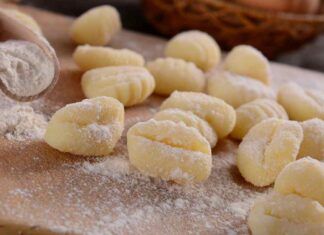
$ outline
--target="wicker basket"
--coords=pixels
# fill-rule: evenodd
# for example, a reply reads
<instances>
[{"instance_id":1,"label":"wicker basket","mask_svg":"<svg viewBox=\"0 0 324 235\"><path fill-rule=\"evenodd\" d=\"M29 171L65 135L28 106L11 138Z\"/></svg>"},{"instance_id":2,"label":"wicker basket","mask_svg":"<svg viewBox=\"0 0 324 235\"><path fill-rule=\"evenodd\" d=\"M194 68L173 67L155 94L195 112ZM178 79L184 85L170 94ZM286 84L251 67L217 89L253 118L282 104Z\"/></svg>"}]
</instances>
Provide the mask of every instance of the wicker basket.
<instances>
[{"instance_id":1,"label":"wicker basket","mask_svg":"<svg viewBox=\"0 0 324 235\"><path fill-rule=\"evenodd\" d=\"M248 8L234 3L230 1L214 0L143 0L143 5L145 14L149 22L161 33L168 36L171 36L181 31L192 29L199 29L205 31L214 36L223 49L228 50L234 46L240 44L246 44L253 45L264 53L269 58L273 58L283 52L298 48L299 46L312 39L321 32L324 31L324 14L311 15L307 15L287 13L278 13Z\"/></svg>"}]
</instances>

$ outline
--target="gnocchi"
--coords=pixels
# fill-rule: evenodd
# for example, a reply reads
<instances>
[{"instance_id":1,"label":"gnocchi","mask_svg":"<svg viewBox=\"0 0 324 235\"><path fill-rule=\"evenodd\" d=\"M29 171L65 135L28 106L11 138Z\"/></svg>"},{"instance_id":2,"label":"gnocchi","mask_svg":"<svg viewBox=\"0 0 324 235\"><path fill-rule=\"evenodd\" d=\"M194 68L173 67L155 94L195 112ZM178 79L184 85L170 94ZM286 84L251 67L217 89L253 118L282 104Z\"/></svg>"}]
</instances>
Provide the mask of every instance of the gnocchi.
<instances>
[{"instance_id":1,"label":"gnocchi","mask_svg":"<svg viewBox=\"0 0 324 235\"><path fill-rule=\"evenodd\" d=\"M202 93L194 92L180 92L176 91L171 94L171 96L163 102L160 108L162 110L172 108L176 108L192 112L209 123L215 131L219 139L227 136L233 129L236 121L236 117L235 110L229 105L222 100Z\"/></svg>"},{"instance_id":2,"label":"gnocchi","mask_svg":"<svg viewBox=\"0 0 324 235\"><path fill-rule=\"evenodd\" d=\"M4 9L2 8L1 10L8 14L10 16L21 22L22 24L26 26L30 29L36 33L41 35L42 33L41 27L39 25L31 16L24 13L18 10L14 9Z\"/></svg>"},{"instance_id":3,"label":"gnocchi","mask_svg":"<svg viewBox=\"0 0 324 235\"><path fill-rule=\"evenodd\" d=\"M273 100L267 99L257 99L253 101L243 105L239 107L236 111L236 123L234 129L231 134L232 137L238 139L242 139L248 132L251 128L261 121L272 117L280 119L288 120L288 116L286 112L283 107Z\"/></svg>"},{"instance_id":4,"label":"gnocchi","mask_svg":"<svg viewBox=\"0 0 324 235\"><path fill-rule=\"evenodd\" d=\"M95 46L83 45L77 47L73 55L73 58L77 65L83 70L88 70L96 68L104 67L109 66L124 66L122 65L144 66L144 60L143 56L137 53L127 49L115 49L107 47Z\"/></svg>"},{"instance_id":5,"label":"gnocchi","mask_svg":"<svg viewBox=\"0 0 324 235\"><path fill-rule=\"evenodd\" d=\"M316 118L324 119L324 93L316 90L310 89L304 89L298 85L294 83L289 83L284 85L279 89L278 94L278 101L287 111L290 118L299 121L304 121L309 119Z\"/></svg>"},{"instance_id":6,"label":"gnocchi","mask_svg":"<svg viewBox=\"0 0 324 235\"><path fill-rule=\"evenodd\" d=\"M139 171L145 175L162 178L164 180L170 180L180 184L184 184L190 182L200 182L206 180L209 176L211 172L212 161L210 145L204 137L194 128L188 127L183 123L177 123L170 121L157 121L152 119L145 122L141 122L136 124L130 128L127 134L127 146L129 154L129 158L132 165L136 167Z\"/></svg>"},{"instance_id":7,"label":"gnocchi","mask_svg":"<svg viewBox=\"0 0 324 235\"><path fill-rule=\"evenodd\" d=\"M146 67L151 73L155 79L156 85L155 89L155 93L163 95L167 95L171 94L174 90L185 91L196 91L198 92L203 91L205 84L205 78L203 72L196 67L193 63L184 61L184 60L172 58L159 58L154 61L149 62Z\"/></svg>"},{"instance_id":8,"label":"gnocchi","mask_svg":"<svg viewBox=\"0 0 324 235\"><path fill-rule=\"evenodd\" d=\"M324 120L322 120L315 118L316 119L312 119L302 122L301 125L303 129L304 137L300 150L298 157L299 158L307 156L311 156L319 160L324 160Z\"/></svg>"},{"instance_id":9,"label":"gnocchi","mask_svg":"<svg viewBox=\"0 0 324 235\"><path fill-rule=\"evenodd\" d=\"M200 69L206 71L216 66L220 62L221 56L221 52L219 47L217 43L211 36L206 33L196 30L192 30L190 31L182 32L171 39L168 43L165 49L165 55L169 57L179 58L187 61L195 63Z\"/></svg>"},{"instance_id":10,"label":"gnocchi","mask_svg":"<svg viewBox=\"0 0 324 235\"><path fill-rule=\"evenodd\" d=\"M316 201L293 194L283 195L274 192L256 201L252 208L248 217L248 223L253 235L286 235L290 234L299 235L319 235L323 234L324 228L324 207Z\"/></svg>"},{"instance_id":11,"label":"gnocchi","mask_svg":"<svg viewBox=\"0 0 324 235\"><path fill-rule=\"evenodd\" d=\"M91 9L86 12L76 19L73 23L71 29L71 36L74 41L79 44L87 44L101 46L105 45L110 42L113 37L121 30L121 22L120 17L118 11L114 7L107 5L103 5Z\"/></svg>"},{"instance_id":12,"label":"gnocchi","mask_svg":"<svg viewBox=\"0 0 324 235\"><path fill-rule=\"evenodd\" d=\"M250 129L239 146L237 156L237 165L240 172L244 179L256 186L266 186L272 184L281 170L289 163L296 159L303 136L302 128L299 123L280 119L270 118L259 123Z\"/></svg>"},{"instance_id":13,"label":"gnocchi","mask_svg":"<svg viewBox=\"0 0 324 235\"><path fill-rule=\"evenodd\" d=\"M208 79L207 91L209 95L222 99L229 104L235 108L254 100L260 98L277 99L272 89L261 82L250 78L238 75L228 72L218 72L211 75Z\"/></svg>"},{"instance_id":14,"label":"gnocchi","mask_svg":"<svg viewBox=\"0 0 324 235\"><path fill-rule=\"evenodd\" d=\"M146 98L150 96L153 91L155 86L155 82L153 77L144 67L132 66L115 66L109 67L99 68L87 71L82 77L81 83L82 89L86 97L91 98L100 96L104 96L113 97L117 99L126 106L131 106L143 102Z\"/></svg>"},{"instance_id":15,"label":"gnocchi","mask_svg":"<svg viewBox=\"0 0 324 235\"><path fill-rule=\"evenodd\" d=\"M285 195L290 194L296 194L303 197L318 201L320 203L324 206L324 163L310 157L305 157L307 158L300 159L287 165L280 173L275 181L274 190L280 193Z\"/></svg>"},{"instance_id":16,"label":"gnocchi","mask_svg":"<svg viewBox=\"0 0 324 235\"><path fill-rule=\"evenodd\" d=\"M225 59L224 64L224 68L229 71L240 75L249 77L260 81L268 85L271 81L271 74L269 61L267 59L262 53L255 48L247 45L240 45L233 48L229 53Z\"/></svg>"},{"instance_id":17,"label":"gnocchi","mask_svg":"<svg viewBox=\"0 0 324 235\"><path fill-rule=\"evenodd\" d=\"M189 127L193 127L197 129L207 140L212 148L216 145L217 141L217 135L210 125L207 122L196 115L189 111L185 111L178 109L167 109L159 112L155 114L154 119L158 121L169 120L177 123L182 122Z\"/></svg>"},{"instance_id":18,"label":"gnocchi","mask_svg":"<svg viewBox=\"0 0 324 235\"><path fill-rule=\"evenodd\" d=\"M106 97L98 97L91 99L86 99L80 102L67 105L56 112L51 119L46 130L45 137L45 141L52 147L62 152L66 152L79 155L90 156L103 156L111 153L120 137L121 137L124 126L124 108L122 104L114 98Z\"/></svg>"}]
</instances>

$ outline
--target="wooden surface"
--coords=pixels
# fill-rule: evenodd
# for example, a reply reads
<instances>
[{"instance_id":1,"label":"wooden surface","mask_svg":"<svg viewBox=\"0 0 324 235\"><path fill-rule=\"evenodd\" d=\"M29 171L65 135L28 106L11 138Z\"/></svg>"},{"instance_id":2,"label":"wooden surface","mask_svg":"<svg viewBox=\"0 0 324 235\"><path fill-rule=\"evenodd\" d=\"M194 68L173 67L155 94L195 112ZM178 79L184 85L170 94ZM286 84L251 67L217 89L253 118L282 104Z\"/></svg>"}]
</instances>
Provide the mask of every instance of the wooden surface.
<instances>
[{"instance_id":1,"label":"wooden surface","mask_svg":"<svg viewBox=\"0 0 324 235\"><path fill-rule=\"evenodd\" d=\"M139 176L136 172L117 179L100 174L84 171L83 164L88 159L58 152L41 141L13 142L0 137L0 234L122 234L188 234L192 233L211 234L246 234L248 231L245 220L248 208L256 196L264 193L270 189L259 189L251 186L242 179L235 165L235 153L238 144L231 140L222 140L213 151L213 169L211 177L203 184L183 187ZM41 25L46 36L56 50L62 67L61 76L58 83L52 92L38 101L30 103L36 110L50 116L54 111L68 103L79 101L84 98L80 86L80 77L81 73L71 59L71 55L75 47L68 37L68 29L71 22L70 18L29 8L22 9L33 15ZM123 31L113 42L112 46L118 48L125 47L141 52L148 60L161 55L165 43L163 40L127 31ZM273 64L274 88L287 81L293 80L305 86L324 90L324 74L317 73L277 64ZM150 118L157 109L163 98L154 96L141 105L126 109L126 130L113 155L122 158L127 157L125 134L128 127L139 121ZM14 102L0 96L0 108L11 106Z\"/></svg>"}]
</instances>

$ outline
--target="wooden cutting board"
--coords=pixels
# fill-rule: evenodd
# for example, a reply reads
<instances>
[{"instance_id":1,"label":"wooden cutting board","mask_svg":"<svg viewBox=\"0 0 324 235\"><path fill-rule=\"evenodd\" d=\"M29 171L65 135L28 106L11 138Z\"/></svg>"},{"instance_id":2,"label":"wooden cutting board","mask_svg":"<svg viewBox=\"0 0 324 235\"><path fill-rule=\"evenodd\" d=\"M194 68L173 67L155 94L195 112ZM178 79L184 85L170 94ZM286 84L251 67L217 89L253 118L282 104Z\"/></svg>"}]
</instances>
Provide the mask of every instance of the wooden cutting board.
<instances>
[{"instance_id":1,"label":"wooden cutting board","mask_svg":"<svg viewBox=\"0 0 324 235\"><path fill-rule=\"evenodd\" d=\"M92 234L96 235L117 234L247 234L246 217L250 206L256 197L267 192L269 188L256 188L245 182L240 175L235 164L235 154L238 143L229 139L220 141L213 151L213 170L210 178L205 183L198 185L180 186L141 176L136 170L128 165L125 135L127 128L136 122L150 118L157 109L163 97L153 96L143 104L126 109L126 130L114 153L110 157L99 159L85 158L62 153L51 148L42 141L10 141L0 137L0 234ZM32 15L41 25L45 35L56 50L62 67L61 76L54 90L40 100L29 103L37 111L49 116L64 104L81 101L84 97L80 88L80 79L81 73L70 58L75 46L68 37L68 31L72 18L27 7L18 7L22 10ZM148 60L162 55L164 40L124 30L116 37L111 46L118 48L129 48L143 54ZM324 75L314 72L277 64L272 64L275 88L287 81L296 81L304 86L324 90ZM0 108L10 107L15 103L0 95ZM103 163L110 171L102 169Z\"/></svg>"}]
</instances>

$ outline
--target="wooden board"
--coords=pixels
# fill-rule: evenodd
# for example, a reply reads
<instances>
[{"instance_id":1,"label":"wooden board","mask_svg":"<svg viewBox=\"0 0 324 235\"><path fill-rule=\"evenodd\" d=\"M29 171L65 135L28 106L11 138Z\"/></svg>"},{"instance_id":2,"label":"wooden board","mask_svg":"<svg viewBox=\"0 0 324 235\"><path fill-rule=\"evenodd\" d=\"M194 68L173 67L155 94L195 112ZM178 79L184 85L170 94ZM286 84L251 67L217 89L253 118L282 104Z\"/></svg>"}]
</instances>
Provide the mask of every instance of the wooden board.
<instances>
[{"instance_id":1,"label":"wooden board","mask_svg":"<svg viewBox=\"0 0 324 235\"><path fill-rule=\"evenodd\" d=\"M83 163L89 161L101 161L102 159L88 159L58 152L41 141L14 142L0 137L0 234L115 234L236 234L247 234L246 217L250 205L257 196L268 192L269 188L260 189L252 186L242 179L235 165L235 154L238 143L229 139L220 141L213 151L213 169L211 177L203 184L184 187L140 176L132 167L126 174L117 177L89 171L90 163ZM68 30L72 19L67 17L26 7L20 7L24 11L31 14L41 25L46 36L56 50L62 66L61 77L54 90L40 100L30 103L36 110L50 116L54 111L68 103L80 101L84 97L80 88L80 77L81 73L71 59L71 55L75 47L68 37ZM162 55L165 42L160 39L128 31L124 31L114 39L112 46L118 48L126 47L142 53L148 60ZM324 90L324 78L323 74L272 63L275 87L287 81L296 81L304 86ZM126 130L113 155L113 159L122 158L122 164L127 164L127 153L125 135L127 128L138 121L150 118L157 109L163 97L153 96L143 104L126 109ZM0 96L0 108L10 107L14 102Z\"/></svg>"}]
</instances>

